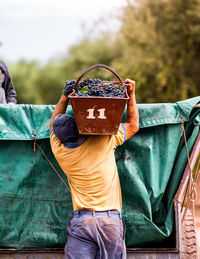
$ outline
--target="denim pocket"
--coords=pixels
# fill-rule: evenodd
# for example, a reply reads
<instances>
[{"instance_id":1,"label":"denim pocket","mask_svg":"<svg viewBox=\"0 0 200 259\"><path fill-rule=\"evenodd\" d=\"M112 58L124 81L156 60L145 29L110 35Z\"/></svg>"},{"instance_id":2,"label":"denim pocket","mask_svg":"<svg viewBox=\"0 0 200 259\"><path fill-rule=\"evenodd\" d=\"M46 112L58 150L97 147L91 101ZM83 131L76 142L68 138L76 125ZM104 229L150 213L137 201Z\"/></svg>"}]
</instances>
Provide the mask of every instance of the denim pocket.
<instances>
[{"instance_id":1,"label":"denim pocket","mask_svg":"<svg viewBox=\"0 0 200 259\"><path fill-rule=\"evenodd\" d=\"M81 224L75 224L71 226L71 232L73 233L80 229L82 226Z\"/></svg>"},{"instance_id":2,"label":"denim pocket","mask_svg":"<svg viewBox=\"0 0 200 259\"><path fill-rule=\"evenodd\" d=\"M67 228L68 232L72 232L71 233L75 231L81 227L83 223L83 219L80 217L76 215L74 215L71 219L69 223Z\"/></svg>"}]
</instances>

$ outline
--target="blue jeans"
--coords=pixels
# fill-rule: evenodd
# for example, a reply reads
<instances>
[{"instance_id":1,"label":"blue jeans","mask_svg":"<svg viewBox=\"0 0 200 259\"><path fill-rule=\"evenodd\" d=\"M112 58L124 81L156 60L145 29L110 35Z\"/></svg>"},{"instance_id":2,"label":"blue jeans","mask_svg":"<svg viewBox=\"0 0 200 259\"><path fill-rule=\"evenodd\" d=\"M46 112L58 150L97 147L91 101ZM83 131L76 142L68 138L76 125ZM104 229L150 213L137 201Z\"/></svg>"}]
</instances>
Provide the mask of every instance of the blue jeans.
<instances>
[{"instance_id":1,"label":"blue jeans","mask_svg":"<svg viewBox=\"0 0 200 259\"><path fill-rule=\"evenodd\" d=\"M126 258L125 235L125 231L123 223L120 212L116 211L111 211L97 212L86 210L78 210L73 212L73 216L68 225L67 230L67 242L65 248L65 259L117 259Z\"/></svg>"}]
</instances>

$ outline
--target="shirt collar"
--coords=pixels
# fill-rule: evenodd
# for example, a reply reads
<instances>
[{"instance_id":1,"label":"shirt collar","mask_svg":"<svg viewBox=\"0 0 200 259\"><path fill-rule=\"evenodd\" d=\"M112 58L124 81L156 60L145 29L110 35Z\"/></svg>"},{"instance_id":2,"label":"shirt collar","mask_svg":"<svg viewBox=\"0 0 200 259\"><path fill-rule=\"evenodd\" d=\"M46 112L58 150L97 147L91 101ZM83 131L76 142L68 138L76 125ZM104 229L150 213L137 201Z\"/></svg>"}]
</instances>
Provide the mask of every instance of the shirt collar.
<instances>
[{"instance_id":1,"label":"shirt collar","mask_svg":"<svg viewBox=\"0 0 200 259\"><path fill-rule=\"evenodd\" d=\"M82 136L75 142L65 142L64 145L68 148L75 148L81 145L86 141L87 137L86 136Z\"/></svg>"}]
</instances>

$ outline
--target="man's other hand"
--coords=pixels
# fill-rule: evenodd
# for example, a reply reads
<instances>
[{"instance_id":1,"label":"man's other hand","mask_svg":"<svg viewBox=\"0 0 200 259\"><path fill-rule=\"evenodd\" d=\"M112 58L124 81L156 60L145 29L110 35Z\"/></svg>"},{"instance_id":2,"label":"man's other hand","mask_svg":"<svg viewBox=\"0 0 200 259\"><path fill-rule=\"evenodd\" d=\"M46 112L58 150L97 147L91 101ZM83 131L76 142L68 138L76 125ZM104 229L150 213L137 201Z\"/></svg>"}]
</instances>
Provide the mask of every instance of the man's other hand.
<instances>
[{"instance_id":1,"label":"man's other hand","mask_svg":"<svg viewBox=\"0 0 200 259\"><path fill-rule=\"evenodd\" d=\"M126 85L127 83L127 91L129 96L136 94L135 93L135 81L128 79L126 79L125 82Z\"/></svg>"},{"instance_id":2,"label":"man's other hand","mask_svg":"<svg viewBox=\"0 0 200 259\"><path fill-rule=\"evenodd\" d=\"M138 109L136 104L135 93L135 81L128 79L126 79L125 83L127 86L127 90L129 97L129 99L127 105L127 118L126 123L123 123L124 126L126 131L126 140L127 140L133 136L139 129L139 118Z\"/></svg>"}]
</instances>

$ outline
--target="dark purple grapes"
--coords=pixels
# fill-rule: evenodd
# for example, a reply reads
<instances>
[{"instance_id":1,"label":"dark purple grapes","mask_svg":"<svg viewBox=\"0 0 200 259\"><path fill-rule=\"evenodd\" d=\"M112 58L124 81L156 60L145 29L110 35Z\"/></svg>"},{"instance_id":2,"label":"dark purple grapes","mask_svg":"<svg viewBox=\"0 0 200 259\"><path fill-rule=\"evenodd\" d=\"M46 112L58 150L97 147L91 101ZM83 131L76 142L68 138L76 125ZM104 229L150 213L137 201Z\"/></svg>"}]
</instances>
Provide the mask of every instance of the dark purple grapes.
<instances>
[{"instance_id":1,"label":"dark purple grapes","mask_svg":"<svg viewBox=\"0 0 200 259\"><path fill-rule=\"evenodd\" d=\"M126 94L124 88L121 84L122 83L116 83L108 81L97 79L92 79L88 77L87 78L80 82L77 86L75 90L75 96L91 96L110 97L125 98L126 96ZM73 89L75 84L75 80L69 80L65 83L69 83L65 85L66 89Z\"/></svg>"},{"instance_id":2,"label":"dark purple grapes","mask_svg":"<svg viewBox=\"0 0 200 259\"><path fill-rule=\"evenodd\" d=\"M74 78L73 80L67 80L65 83L64 87L63 94L67 96L74 91L73 90L76 80L75 82Z\"/></svg>"}]
</instances>

